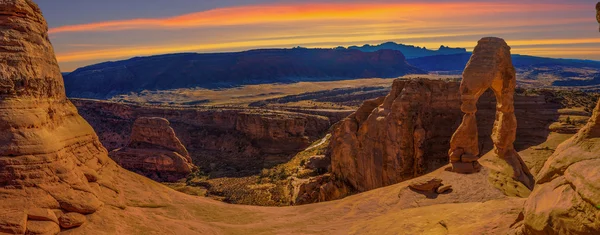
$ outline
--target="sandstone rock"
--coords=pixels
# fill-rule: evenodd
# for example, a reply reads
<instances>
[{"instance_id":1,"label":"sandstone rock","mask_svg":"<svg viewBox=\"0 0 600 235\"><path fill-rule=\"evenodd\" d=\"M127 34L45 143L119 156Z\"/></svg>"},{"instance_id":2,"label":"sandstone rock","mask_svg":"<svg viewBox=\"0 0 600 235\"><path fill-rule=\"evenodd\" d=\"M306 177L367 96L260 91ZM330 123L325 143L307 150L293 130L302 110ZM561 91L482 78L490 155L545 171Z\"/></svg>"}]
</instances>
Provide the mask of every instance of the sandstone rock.
<instances>
[{"instance_id":1,"label":"sandstone rock","mask_svg":"<svg viewBox=\"0 0 600 235\"><path fill-rule=\"evenodd\" d=\"M445 185L441 186L436 189L436 193L441 194L442 194L451 190L452 188L452 186L450 185Z\"/></svg>"},{"instance_id":2,"label":"sandstone rock","mask_svg":"<svg viewBox=\"0 0 600 235\"><path fill-rule=\"evenodd\" d=\"M471 162L453 162L452 165L452 171L457 173L468 174L479 172L481 168L481 166L478 161L475 161Z\"/></svg>"},{"instance_id":3,"label":"sandstone rock","mask_svg":"<svg viewBox=\"0 0 600 235\"><path fill-rule=\"evenodd\" d=\"M29 0L0 1L0 70L0 144L0 204L3 209L11 209L22 210L39 207L56 209L60 206L77 204L79 208L86 208L86 213L93 213L103 204L97 197L98 190L91 187L83 172L99 172L110 163L106 149L102 146L90 125L78 114L76 109L66 97L62 77L47 32L48 27L37 5ZM17 220L7 223L16 233L24 233L25 225L21 218L23 213L27 219L27 212L19 212ZM6 230L6 218L1 218L2 229ZM98 174L101 178L110 176Z\"/></svg>"},{"instance_id":4,"label":"sandstone rock","mask_svg":"<svg viewBox=\"0 0 600 235\"><path fill-rule=\"evenodd\" d=\"M342 198L348 195L350 191L344 183L336 180L329 173L306 180L300 180L292 181L291 185L293 189L292 194L292 201L294 205L300 205L334 200Z\"/></svg>"},{"instance_id":5,"label":"sandstone rock","mask_svg":"<svg viewBox=\"0 0 600 235\"><path fill-rule=\"evenodd\" d=\"M0 213L0 233L17 234L23 234L26 232L27 214L25 211L16 209L3 209Z\"/></svg>"},{"instance_id":6,"label":"sandstone rock","mask_svg":"<svg viewBox=\"0 0 600 235\"><path fill-rule=\"evenodd\" d=\"M509 46L501 38L482 38L474 50L471 58L464 71L460 91L462 103L461 109L465 114L462 122L451 139L450 148L450 160L453 166L453 171L461 173L472 173L478 170L476 161L479 154L478 131L475 114L477 110L477 102L482 94L490 88L495 92L497 103L496 120L492 131L493 149L495 157L491 157L487 163L492 170L491 176L492 182L502 189L507 182L515 181L520 183L531 190L534 184L533 177L514 148L513 144L516 137L517 123L514 111L514 93L516 85L516 74L512 63ZM457 151L464 152L460 158ZM457 157L460 161L456 161Z\"/></svg>"},{"instance_id":7,"label":"sandstone rock","mask_svg":"<svg viewBox=\"0 0 600 235\"><path fill-rule=\"evenodd\" d=\"M78 227L82 225L87 221L86 217L78 213L67 213L62 215L59 219L59 221L60 227L68 229L71 228Z\"/></svg>"},{"instance_id":8,"label":"sandstone rock","mask_svg":"<svg viewBox=\"0 0 600 235\"><path fill-rule=\"evenodd\" d=\"M588 123L573 137L559 145L555 152L546 162L538 174L535 188L525 204L524 213L523 230L524 234L600 234L600 154L600 103L599 101Z\"/></svg>"},{"instance_id":9,"label":"sandstone rock","mask_svg":"<svg viewBox=\"0 0 600 235\"><path fill-rule=\"evenodd\" d=\"M309 157L305 164L305 168L315 170L322 170L323 172L327 171L330 165L331 165L331 161L330 158L329 158L324 155L315 155L317 156L313 156Z\"/></svg>"},{"instance_id":10,"label":"sandstone rock","mask_svg":"<svg viewBox=\"0 0 600 235\"><path fill-rule=\"evenodd\" d=\"M43 221L50 221L54 222L58 224L58 220L54 212L49 209L35 208L28 210L28 219L30 220Z\"/></svg>"},{"instance_id":11,"label":"sandstone rock","mask_svg":"<svg viewBox=\"0 0 600 235\"><path fill-rule=\"evenodd\" d=\"M129 145L124 148L116 150L110 153L110 156L122 166L127 169L137 172L155 180L162 181L176 181L187 176L196 168L193 164L188 151L177 137L168 120L161 118L149 118L143 117L137 119L134 124Z\"/></svg>"},{"instance_id":12,"label":"sandstone rock","mask_svg":"<svg viewBox=\"0 0 600 235\"><path fill-rule=\"evenodd\" d=\"M27 221L27 229L26 234L29 235L53 235L58 234L61 230L58 224L54 222L50 221L41 221L29 220L31 221Z\"/></svg>"},{"instance_id":13,"label":"sandstone rock","mask_svg":"<svg viewBox=\"0 0 600 235\"><path fill-rule=\"evenodd\" d=\"M409 187L415 190L417 190L427 192L436 192L438 188L442 185L442 180L438 178L431 178L429 179L424 179L416 180L409 185Z\"/></svg>"},{"instance_id":14,"label":"sandstone rock","mask_svg":"<svg viewBox=\"0 0 600 235\"><path fill-rule=\"evenodd\" d=\"M389 95L385 97L365 102L356 113L343 120L334 127L329 148L331 154L332 172L340 179L344 179L353 188L359 191L365 191L393 184L419 176L430 170L437 169L447 163L447 142L452 134L460 114L459 105L458 84L454 82L422 79L406 80L399 79L394 82Z\"/></svg>"}]
</instances>

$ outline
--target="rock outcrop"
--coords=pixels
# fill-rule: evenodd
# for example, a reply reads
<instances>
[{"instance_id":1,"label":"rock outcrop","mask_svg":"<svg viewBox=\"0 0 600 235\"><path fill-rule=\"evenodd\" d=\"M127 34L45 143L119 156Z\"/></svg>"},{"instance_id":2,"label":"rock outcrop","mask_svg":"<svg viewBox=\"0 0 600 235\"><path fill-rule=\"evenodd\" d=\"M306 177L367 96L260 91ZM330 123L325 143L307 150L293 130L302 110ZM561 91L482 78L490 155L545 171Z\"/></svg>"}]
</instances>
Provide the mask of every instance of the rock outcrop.
<instances>
[{"instance_id":1,"label":"rock outcrop","mask_svg":"<svg viewBox=\"0 0 600 235\"><path fill-rule=\"evenodd\" d=\"M291 181L292 197L292 201L293 205L299 205L336 200L345 197L350 194L350 189L342 182L334 179L331 174L326 174L308 179Z\"/></svg>"},{"instance_id":2,"label":"rock outcrop","mask_svg":"<svg viewBox=\"0 0 600 235\"><path fill-rule=\"evenodd\" d=\"M593 114L586 126L581 129L576 135L559 145L555 152L546 162L536 178L537 180L535 188L526 202L524 212L524 234L600 234L600 102L598 102Z\"/></svg>"},{"instance_id":3,"label":"rock outcrop","mask_svg":"<svg viewBox=\"0 0 600 235\"><path fill-rule=\"evenodd\" d=\"M327 131L330 126L329 118L321 116L289 112L247 108L173 108L150 106L144 106L92 100L72 99L73 103L77 106L81 115L94 127L101 141L107 149L112 150L128 146L134 121L140 117L160 117L168 120L180 140L189 151L194 163L205 171L231 169L232 172L249 171L259 171L265 167L265 156L275 156L270 159L281 159L279 163L288 159L288 155L296 153L303 150Z\"/></svg>"},{"instance_id":4,"label":"rock outcrop","mask_svg":"<svg viewBox=\"0 0 600 235\"><path fill-rule=\"evenodd\" d=\"M129 144L124 148L114 150L108 155L122 167L146 176L154 180L172 182L184 178L191 173L196 168L193 164L189 154L187 150L176 135L174 130L170 126L169 121L163 118L158 118L140 117L134 123Z\"/></svg>"},{"instance_id":5,"label":"rock outcrop","mask_svg":"<svg viewBox=\"0 0 600 235\"><path fill-rule=\"evenodd\" d=\"M66 99L62 77L47 33L47 25L37 5L29 0L0 0L0 169L0 233L33 234L54 234L60 231L56 219L47 213L49 209L80 214L94 214L105 204L100 198L115 196L116 192L109 189L112 184L112 170L106 170L107 165L114 164L108 157L106 149L102 146L92 128L78 113L74 105Z\"/></svg>"},{"instance_id":6,"label":"rock outcrop","mask_svg":"<svg viewBox=\"0 0 600 235\"><path fill-rule=\"evenodd\" d=\"M395 80L389 95L378 99L366 101L356 112L336 125L333 132L330 147L333 174L347 182L358 191L365 191L397 183L423 174L428 170L433 170L447 163L443 148L448 142L459 117L459 106L458 83L438 80L418 79L414 80Z\"/></svg>"},{"instance_id":7,"label":"rock outcrop","mask_svg":"<svg viewBox=\"0 0 600 235\"><path fill-rule=\"evenodd\" d=\"M464 71L460 89L460 93L462 102L461 109L464 114L461 124L453 135L450 143L449 158L454 172L465 173L473 173L478 171L481 167L478 161L480 146L478 142L478 128L475 114L477 110L477 103L481 95L488 89L493 89L497 101L496 112L496 119L492 133L492 140L494 145L492 157L487 158L488 166L493 170L489 177L499 188L518 188L521 184L531 190L534 183L533 177L525 164L514 148L513 144L516 138L517 121L514 111L514 94L516 86L516 73L511 59L510 48L502 38L482 38L474 50L471 58Z\"/></svg>"}]
</instances>

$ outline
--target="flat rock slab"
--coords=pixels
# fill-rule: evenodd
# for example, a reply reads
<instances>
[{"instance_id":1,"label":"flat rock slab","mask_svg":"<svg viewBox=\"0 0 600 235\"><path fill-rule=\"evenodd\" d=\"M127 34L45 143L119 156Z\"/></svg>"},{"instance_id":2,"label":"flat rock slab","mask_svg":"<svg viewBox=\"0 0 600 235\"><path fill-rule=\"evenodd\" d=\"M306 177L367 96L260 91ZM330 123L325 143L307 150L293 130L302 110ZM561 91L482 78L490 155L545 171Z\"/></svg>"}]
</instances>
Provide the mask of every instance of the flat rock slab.
<instances>
[{"instance_id":1,"label":"flat rock slab","mask_svg":"<svg viewBox=\"0 0 600 235\"><path fill-rule=\"evenodd\" d=\"M5 209L7 210L0 211L0 233L19 234L23 234L26 232L27 214L25 211L21 210L9 209Z\"/></svg>"},{"instance_id":2,"label":"flat rock slab","mask_svg":"<svg viewBox=\"0 0 600 235\"><path fill-rule=\"evenodd\" d=\"M27 224L27 234L30 235L54 235L59 233L60 232L60 228L58 224L54 222L50 221L28 221Z\"/></svg>"},{"instance_id":3,"label":"flat rock slab","mask_svg":"<svg viewBox=\"0 0 600 235\"><path fill-rule=\"evenodd\" d=\"M427 178L425 179L420 179L413 182L409 185L410 188L416 190L427 192L435 192L437 188L441 186L442 184L442 179L436 178Z\"/></svg>"},{"instance_id":4,"label":"flat rock slab","mask_svg":"<svg viewBox=\"0 0 600 235\"><path fill-rule=\"evenodd\" d=\"M52 211L48 209L38 208L28 209L28 218L29 220L42 221L51 221L58 224L58 219L53 211Z\"/></svg>"}]
</instances>

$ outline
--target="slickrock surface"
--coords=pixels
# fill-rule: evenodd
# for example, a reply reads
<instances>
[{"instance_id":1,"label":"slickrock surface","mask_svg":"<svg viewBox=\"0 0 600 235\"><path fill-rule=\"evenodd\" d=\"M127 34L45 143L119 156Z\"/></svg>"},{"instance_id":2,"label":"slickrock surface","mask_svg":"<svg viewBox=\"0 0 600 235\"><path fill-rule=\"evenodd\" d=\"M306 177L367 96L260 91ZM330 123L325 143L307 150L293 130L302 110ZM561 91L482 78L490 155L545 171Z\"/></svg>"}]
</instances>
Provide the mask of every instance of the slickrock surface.
<instances>
[{"instance_id":1,"label":"slickrock surface","mask_svg":"<svg viewBox=\"0 0 600 235\"><path fill-rule=\"evenodd\" d=\"M128 146L111 152L109 156L121 166L132 171L136 172L158 181L164 181L173 182L185 177L195 169L189 154L187 150L177 137L174 130L170 126L169 121L163 118L156 118L142 117L137 119L134 123L132 132Z\"/></svg>"},{"instance_id":2,"label":"slickrock surface","mask_svg":"<svg viewBox=\"0 0 600 235\"><path fill-rule=\"evenodd\" d=\"M264 168L265 156L276 156L294 154L309 146L313 141L321 137L328 129L330 125L329 119L322 116L256 109L226 108L174 108L133 105L102 101L72 99L73 103L78 107L80 113L94 128L104 146L110 150L127 147L135 119L142 117L160 117L169 120L171 126L183 144L189 151L194 164L200 167L205 171L209 169L219 169L250 170L259 171Z\"/></svg>"},{"instance_id":3,"label":"slickrock surface","mask_svg":"<svg viewBox=\"0 0 600 235\"><path fill-rule=\"evenodd\" d=\"M109 167L113 162L108 158L106 149L102 146L92 128L77 112L76 108L66 98L63 82L47 32L47 25L37 5L27 0L1 0L0 6L0 183L0 233L8 233L53 234L59 231L57 221L49 215L43 215L42 211L50 209L81 214L93 214L102 208L105 203L102 198L118 197L118 193L112 190L114 169ZM95 175L95 180L91 181L86 175Z\"/></svg>"},{"instance_id":4,"label":"slickrock surface","mask_svg":"<svg viewBox=\"0 0 600 235\"><path fill-rule=\"evenodd\" d=\"M596 107L592 116L587 124L574 136L560 145L553 154L546 162L536 178L537 180L535 188L525 205L524 230L525 234L600 234L600 101Z\"/></svg>"},{"instance_id":5,"label":"slickrock surface","mask_svg":"<svg viewBox=\"0 0 600 235\"><path fill-rule=\"evenodd\" d=\"M477 110L477 102L482 94L487 90L491 88L496 96L497 103L496 118L491 136L494 144L493 156L486 158L486 166L492 169L490 179L497 187L502 188L510 194L527 196L529 190L533 189L534 180L529 170L514 148L513 144L516 138L517 126L517 121L514 111L514 96L516 85L516 76L510 53L510 48L502 38L483 38L478 43L468 64L463 73L460 90L462 103L461 110L465 114L462 122L452 137L450 144L449 156L453 167L453 171L461 173L474 173L481 168L477 160L480 153L480 146L478 142L478 128L475 114Z\"/></svg>"}]
</instances>

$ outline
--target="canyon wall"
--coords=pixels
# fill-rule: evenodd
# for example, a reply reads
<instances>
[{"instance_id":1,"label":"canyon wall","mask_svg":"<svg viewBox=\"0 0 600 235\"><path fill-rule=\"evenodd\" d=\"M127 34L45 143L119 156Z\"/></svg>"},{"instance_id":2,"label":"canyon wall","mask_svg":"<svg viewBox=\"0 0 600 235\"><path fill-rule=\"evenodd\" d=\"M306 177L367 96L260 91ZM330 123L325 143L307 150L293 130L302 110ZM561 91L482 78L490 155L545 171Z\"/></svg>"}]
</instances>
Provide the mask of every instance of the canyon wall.
<instances>
[{"instance_id":1,"label":"canyon wall","mask_svg":"<svg viewBox=\"0 0 600 235\"><path fill-rule=\"evenodd\" d=\"M110 150L123 147L127 145L134 121L139 117L159 117L167 119L181 141L188 149L195 164L205 169L230 169L227 171L254 171L262 169L266 161L286 161L289 154L293 154L306 148L310 143L324 134L330 126L330 122L327 117L281 111L273 111L257 109L229 108L210 109L206 108L174 108L132 105L112 102L77 99L71 100L78 108L80 113L95 129L102 143ZM265 158L265 156L275 156L275 159Z\"/></svg>"}]
</instances>

